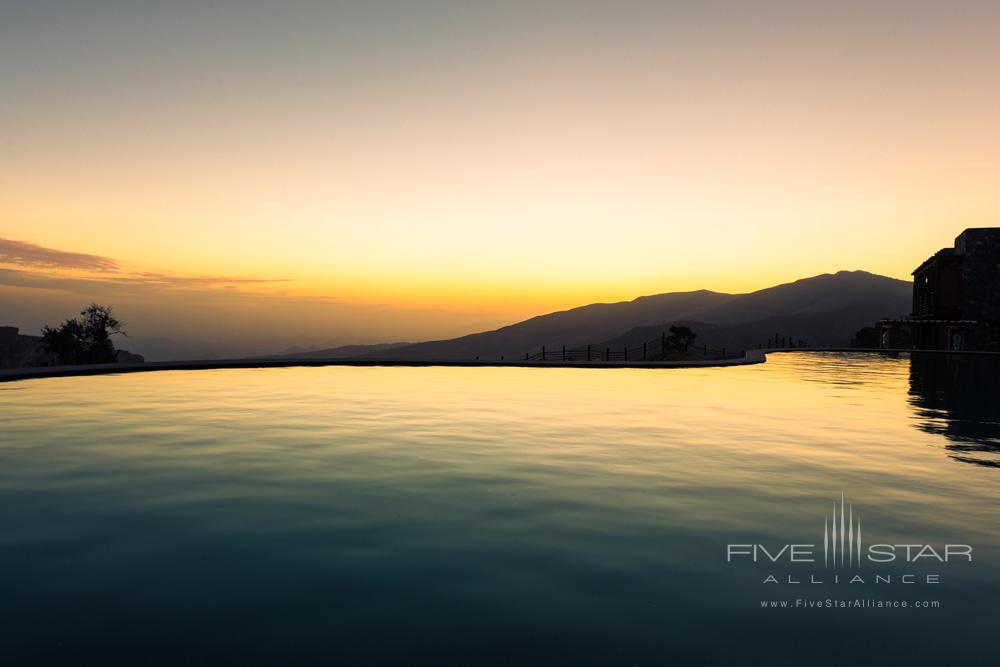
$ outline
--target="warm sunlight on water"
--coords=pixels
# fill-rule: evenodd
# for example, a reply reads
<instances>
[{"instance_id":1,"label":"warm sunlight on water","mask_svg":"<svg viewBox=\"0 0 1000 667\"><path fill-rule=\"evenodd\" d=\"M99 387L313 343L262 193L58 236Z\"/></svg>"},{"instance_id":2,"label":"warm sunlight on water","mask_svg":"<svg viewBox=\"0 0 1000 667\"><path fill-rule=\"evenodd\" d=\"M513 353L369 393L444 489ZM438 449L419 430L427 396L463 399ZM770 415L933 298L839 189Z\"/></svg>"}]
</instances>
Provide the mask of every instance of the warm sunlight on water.
<instances>
[{"instance_id":1,"label":"warm sunlight on water","mask_svg":"<svg viewBox=\"0 0 1000 667\"><path fill-rule=\"evenodd\" d=\"M306 368L177 372L41 380L0 385L0 654L18 665L98 661L102 664L344 664L395 660L430 664L758 662L769 659L858 663L874 647L893 646L900 663L986 661L1000 587L997 529L1000 512L1000 416L996 368L978 362L784 353L762 365L729 369L625 370L462 368ZM975 562L863 564L860 573L892 575L892 584L831 584L825 565L726 563L726 544L822 543L824 519L842 493L864 522L865 542L974 545ZM760 601L785 598L939 600L937 609L761 609ZM788 584L788 574L825 577L823 584ZM927 573L940 574L940 584L925 583ZM782 583L761 583L772 572Z\"/></svg>"}]
</instances>

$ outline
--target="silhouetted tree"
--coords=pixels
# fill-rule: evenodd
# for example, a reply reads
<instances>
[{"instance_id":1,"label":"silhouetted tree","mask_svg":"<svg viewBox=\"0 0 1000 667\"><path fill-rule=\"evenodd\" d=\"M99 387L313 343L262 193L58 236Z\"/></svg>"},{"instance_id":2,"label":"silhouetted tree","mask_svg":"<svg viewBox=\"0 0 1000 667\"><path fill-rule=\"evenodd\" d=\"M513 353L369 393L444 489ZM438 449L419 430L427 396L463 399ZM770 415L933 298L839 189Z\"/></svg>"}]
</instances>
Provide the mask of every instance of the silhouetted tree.
<instances>
[{"instance_id":1,"label":"silhouetted tree","mask_svg":"<svg viewBox=\"0 0 1000 667\"><path fill-rule=\"evenodd\" d=\"M47 358L42 363L71 364L82 363L86 350L84 342L83 328L77 319L69 319L57 328L43 327L40 348Z\"/></svg>"},{"instance_id":2,"label":"silhouetted tree","mask_svg":"<svg viewBox=\"0 0 1000 667\"><path fill-rule=\"evenodd\" d=\"M110 336L117 334L124 335L123 324L114 316L112 308L92 303L80 313L80 317L67 320L57 328L43 327L42 332L41 349L57 364L113 363L116 359L116 352Z\"/></svg>"},{"instance_id":3,"label":"silhouetted tree","mask_svg":"<svg viewBox=\"0 0 1000 667\"><path fill-rule=\"evenodd\" d=\"M673 326L669 327L670 335L668 338L668 344L675 349L682 350L686 353L689 347L698 336L687 326L680 326Z\"/></svg>"}]
</instances>

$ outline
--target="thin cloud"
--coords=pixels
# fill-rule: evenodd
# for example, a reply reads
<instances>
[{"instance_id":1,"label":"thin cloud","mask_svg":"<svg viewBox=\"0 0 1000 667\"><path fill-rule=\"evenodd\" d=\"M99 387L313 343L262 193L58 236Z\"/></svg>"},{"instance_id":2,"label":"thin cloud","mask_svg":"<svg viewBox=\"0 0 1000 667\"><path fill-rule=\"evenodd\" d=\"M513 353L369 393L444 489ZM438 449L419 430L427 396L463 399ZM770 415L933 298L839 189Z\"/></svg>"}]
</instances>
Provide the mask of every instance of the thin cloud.
<instances>
[{"instance_id":1,"label":"thin cloud","mask_svg":"<svg viewBox=\"0 0 1000 667\"><path fill-rule=\"evenodd\" d=\"M129 276L130 280L133 280L156 285L190 287L209 287L219 285L257 284L268 283L287 282L291 279L271 279L247 277L219 276L187 276L154 272L140 272Z\"/></svg>"},{"instance_id":2,"label":"thin cloud","mask_svg":"<svg viewBox=\"0 0 1000 667\"><path fill-rule=\"evenodd\" d=\"M188 276L149 272L135 273L105 272L95 276L81 277L52 274L39 269L29 270L0 267L0 286L56 290L90 294L129 293L150 295L156 293L174 292L232 294L237 286L289 281L289 279L269 279L246 277L214 276ZM242 291L241 296L254 296L253 292Z\"/></svg>"},{"instance_id":3,"label":"thin cloud","mask_svg":"<svg viewBox=\"0 0 1000 667\"><path fill-rule=\"evenodd\" d=\"M114 272L119 270L119 263L110 258L91 254L65 251L46 247L27 242L0 238L0 263L32 268L51 269L70 269L97 272Z\"/></svg>"},{"instance_id":4,"label":"thin cloud","mask_svg":"<svg viewBox=\"0 0 1000 667\"><path fill-rule=\"evenodd\" d=\"M171 282L167 280L156 281L117 274L103 274L99 277L78 277L54 275L41 272L0 267L0 291L7 288L58 292L74 296L83 303L94 300L116 304L123 301L132 303L136 299L149 303L181 298L193 303L215 302L220 303L274 302L276 297L265 292L248 289L237 290L235 286L204 277L202 282ZM245 279L249 282L265 282L252 279ZM222 276L221 281L228 280Z\"/></svg>"},{"instance_id":5,"label":"thin cloud","mask_svg":"<svg viewBox=\"0 0 1000 667\"><path fill-rule=\"evenodd\" d=\"M284 278L275 279L240 276L188 275L124 268L117 260L104 256L60 250L28 242L9 239L0 237L0 285L54 289L69 289L116 285L120 286L170 289L205 290L221 289L230 290L237 286L284 282L290 281ZM81 271L92 275L71 277L57 273L66 270Z\"/></svg>"}]
</instances>

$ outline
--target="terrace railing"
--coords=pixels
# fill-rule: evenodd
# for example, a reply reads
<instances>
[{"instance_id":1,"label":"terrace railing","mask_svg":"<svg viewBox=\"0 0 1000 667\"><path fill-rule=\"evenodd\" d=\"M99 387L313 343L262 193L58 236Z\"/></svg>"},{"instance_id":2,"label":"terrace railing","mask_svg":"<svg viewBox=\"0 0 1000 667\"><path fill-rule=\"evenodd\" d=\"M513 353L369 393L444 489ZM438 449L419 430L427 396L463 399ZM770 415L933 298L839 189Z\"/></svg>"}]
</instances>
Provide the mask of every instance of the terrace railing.
<instances>
[{"instance_id":1,"label":"terrace railing","mask_svg":"<svg viewBox=\"0 0 1000 667\"><path fill-rule=\"evenodd\" d=\"M687 351L670 346L668 334L664 331L660 337L630 346L605 346L591 345L570 347L562 346L553 347L543 346L540 351L526 353L524 359L528 361L613 361L618 362L659 360L666 358L672 353L685 352L698 358L709 359L723 359L745 356L746 349L732 349L711 347L705 344L691 344ZM802 340L795 340L789 336L776 335L766 343L757 344L757 349L777 347L805 348L809 346Z\"/></svg>"},{"instance_id":2,"label":"terrace railing","mask_svg":"<svg viewBox=\"0 0 1000 667\"><path fill-rule=\"evenodd\" d=\"M669 354L682 351L667 345L665 336L635 345L615 347L590 345L584 346L550 348L544 345L541 350L534 353L526 353L525 360L532 361L643 361L662 359ZM723 348L711 348L705 345L691 345L688 351L707 359L718 359L727 358L727 350Z\"/></svg>"}]
</instances>

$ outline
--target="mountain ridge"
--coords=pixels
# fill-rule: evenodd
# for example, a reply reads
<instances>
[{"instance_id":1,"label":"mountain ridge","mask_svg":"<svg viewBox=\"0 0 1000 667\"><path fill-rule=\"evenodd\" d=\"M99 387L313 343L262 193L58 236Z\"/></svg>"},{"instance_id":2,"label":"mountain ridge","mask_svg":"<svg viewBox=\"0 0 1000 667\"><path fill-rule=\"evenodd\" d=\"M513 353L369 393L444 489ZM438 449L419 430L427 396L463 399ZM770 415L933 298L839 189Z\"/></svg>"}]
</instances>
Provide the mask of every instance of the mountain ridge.
<instances>
[{"instance_id":1,"label":"mountain ridge","mask_svg":"<svg viewBox=\"0 0 1000 667\"><path fill-rule=\"evenodd\" d=\"M856 270L821 274L742 294L727 294L706 289L639 296L629 301L591 304L540 315L496 329L449 339L412 344L363 355L368 358L404 359L444 359L513 357L536 352L544 345L571 347L606 342L619 342L633 330L650 327L658 332L673 323L690 323L701 328L699 343L706 341L710 329L730 343L729 349L754 347L768 339L754 340L765 327L775 324L809 333L823 340L810 341L817 345L848 344L852 333L882 317L896 317L909 311L911 284L907 281ZM789 330L779 333L806 340L805 335Z\"/></svg>"}]
</instances>

